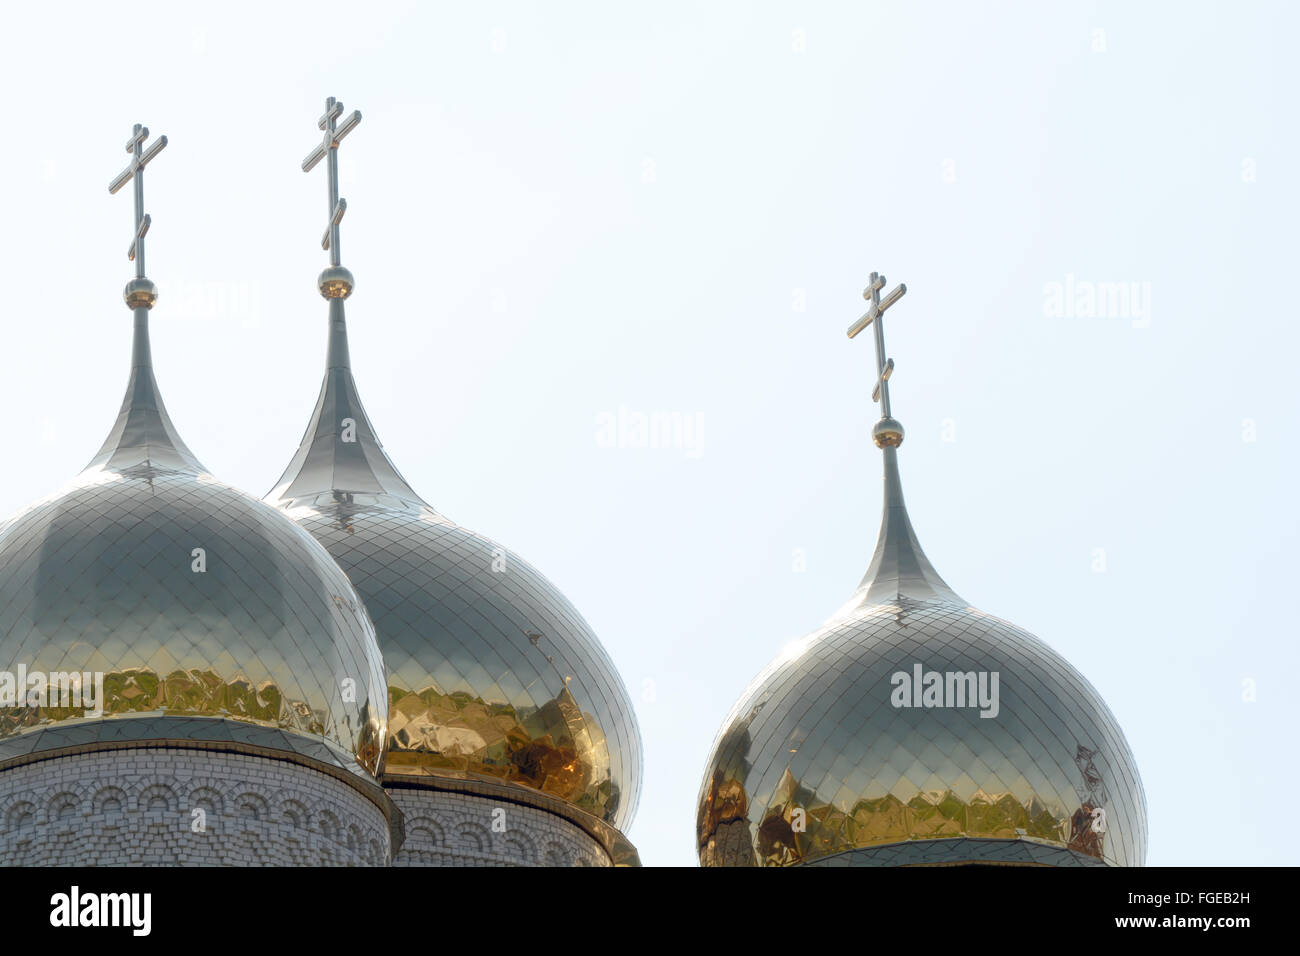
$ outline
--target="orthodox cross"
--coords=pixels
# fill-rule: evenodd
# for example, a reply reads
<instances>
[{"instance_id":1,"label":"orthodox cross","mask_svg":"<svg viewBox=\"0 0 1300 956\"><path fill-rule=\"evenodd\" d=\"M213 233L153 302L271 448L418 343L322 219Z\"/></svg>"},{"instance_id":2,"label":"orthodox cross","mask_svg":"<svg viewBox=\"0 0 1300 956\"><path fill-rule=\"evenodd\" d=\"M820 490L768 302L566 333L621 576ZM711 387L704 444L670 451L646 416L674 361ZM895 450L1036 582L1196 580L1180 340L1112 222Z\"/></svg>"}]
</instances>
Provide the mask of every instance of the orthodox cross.
<instances>
[{"instance_id":1,"label":"orthodox cross","mask_svg":"<svg viewBox=\"0 0 1300 956\"><path fill-rule=\"evenodd\" d=\"M854 338L868 326L874 324L874 333L878 376L871 398L881 404L882 419L892 419L888 387L894 368L893 358L886 358L883 328L883 314L906 293L906 285L901 283L882 299L880 293L886 283L885 277L873 272L870 276L870 283L862 294L872 305L846 332L850 339Z\"/></svg>"},{"instance_id":2,"label":"orthodox cross","mask_svg":"<svg viewBox=\"0 0 1300 956\"><path fill-rule=\"evenodd\" d=\"M337 127L336 122L342 114L343 104L330 97L326 102L325 112L318 121L318 128L323 131L323 139L302 163L303 172L309 172L323 159L327 159L329 206L329 224L322 238L322 248L330 252L330 266L340 266L339 225L346 211L346 201L338 198L338 175L337 152L340 142L361 122L361 113L355 110Z\"/></svg>"},{"instance_id":3,"label":"orthodox cross","mask_svg":"<svg viewBox=\"0 0 1300 956\"><path fill-rule=\"evenodd\" d=\"M133 156L126 169L109 184L110 194L115 194L129 181L134 180L134 235L128 253L128 259L135 262L137 279L145 278L145 257L144 240L151 223L151 217L144 212L144 167L164 149L168 143L166 135L161 136L145 149L144 144L150 134L148 129L139 124L135 124L131 138L126 145L126 151Z\"/></svg>"}]
</instances>

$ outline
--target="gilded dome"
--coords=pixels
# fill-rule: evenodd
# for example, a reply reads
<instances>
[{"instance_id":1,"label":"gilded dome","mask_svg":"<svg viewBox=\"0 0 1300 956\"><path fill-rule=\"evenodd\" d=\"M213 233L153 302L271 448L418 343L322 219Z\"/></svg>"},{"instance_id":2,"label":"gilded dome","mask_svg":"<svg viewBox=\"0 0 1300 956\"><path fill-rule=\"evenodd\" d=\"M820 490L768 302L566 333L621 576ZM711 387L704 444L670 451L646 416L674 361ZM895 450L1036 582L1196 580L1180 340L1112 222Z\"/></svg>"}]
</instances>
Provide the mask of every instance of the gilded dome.
<instances>
[{"instance_id":1,"label":"gilded dome","mask_svg":"<svg viewBox=\"0 0 1300 956\"><path fill-rule=\"evenodd\" d=\"M367 606L389 671L390 712L385 780L492 779L551 794L611 825L625 829L635 810L640 784L640 740L631 700L609 656L577 610L539 571L500 545L449 520L423 501L405 482L385 454L358 397L349 363L343 298L329 298L330 332L327 368L317 404L299 450L268 498L319 540L348 575Z\"/></svg>"},{"instance_id":2,"label":"gilded dome","mask_svg":"<svg viewBox=\"0 0 1300 956\"><path fill-rule=\"evenodd\" d=\"M95 458L69 485L0 525L0 670L8 674L102 674L101 715L54 695L33 699L19 692L0 706L0 758L102 742L153 739L232 742L304 755L364 776L380 772L386 719L384 671L371 624L347 578L317 541L270 506L213 478L178 437L158 393L150 361L147 307L135 308L135 345L126 397L110 435Z\"/></svg>"},{"instance_id":3,"label":"gilded dome","mask_svg":"<svg viewBox=\"0 0 1300 956\"><path fill-rule=\"evenodd\" d=\"M1146 803L1134 760L1119 725L1097 692L1069 663L1031 633L968 606L938 576L918 545L903 503L895 447L885 446L885 513L873 562L854 597L821 628L792 645L757 677L732 709L713 747L698 800L697 827L700 861L707 866L1009 863L1071 865L1142 865L1146 842Z\"/></svg>"}]
</instances>

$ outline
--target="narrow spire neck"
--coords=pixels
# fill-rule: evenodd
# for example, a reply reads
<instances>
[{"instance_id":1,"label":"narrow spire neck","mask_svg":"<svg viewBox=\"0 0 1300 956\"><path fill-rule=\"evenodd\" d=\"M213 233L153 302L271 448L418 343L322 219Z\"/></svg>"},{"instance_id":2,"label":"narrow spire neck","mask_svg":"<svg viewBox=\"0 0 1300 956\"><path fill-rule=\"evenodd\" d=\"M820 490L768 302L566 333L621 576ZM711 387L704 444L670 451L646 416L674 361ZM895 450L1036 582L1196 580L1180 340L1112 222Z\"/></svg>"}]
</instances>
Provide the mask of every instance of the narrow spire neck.
<instances>
[{"instance_id":1,"label":"narrow spire neck","mask_svg":"<svg viewBox=\"0 0 1300 956\"><path fill-rule=\"evenodd\" d=\"M151 346L148 326L149 312L148 308L138 308L133 311L133 320L134 328L131 367L133 372L140 369L151 370L152 366Z\"/></svg>"},{"instance_id":2,"label":"narrow spire neck","mask_svg":"<svg viewBox=\"0 0 1300 956\"><path fill-rule=\"evenodd\" d=\"M330 298L327 366L318 399L300 446L267 500L280 505L327 496L333 499L367 496L397 505L419 508L430 507L407 483L387 456L362 405L351 370L343 298Z\"/></svg>"},{"instance_id":3,"label":"narrow spire neck","mask_svg":"<svg viewBox=\"0 0 1300 956\"><path fill-rule=\"evenodd\" d=\"M329 335L327 357L327 369L350 369L350 358L346 322L343 299L329 299Z\"/></svg>"},{"instance_id":4,"label":"narrow spire neck","mask_svg":"<svg viewBox=\"0 0 1300 956\"><path fill-rule=\"evenodd\" d=\"M149 309L143 306L133 309L134 325L130 377L118 416L101 448L85 470L101 469L129 473L152 469L203 473L207 471L184 443L170 420L153 374L148 323Z\"/></svg>"},{"instance_id":5,"label":"narrow spire neck","mask_svg":"<svg viewBox=\"0 0 1300 956\"><path fill-rule=\"evenodd\" d=\"M950 589L928 560L921 547L912 526L905 506L897 460L897 447L886 446L882 449L884 462L882 522L876 548L869 567L853 597L841 613L869 605L893 605L904 599L922 602L945 602L965 606L966 602Z\"/></svg>"}]
</instances>

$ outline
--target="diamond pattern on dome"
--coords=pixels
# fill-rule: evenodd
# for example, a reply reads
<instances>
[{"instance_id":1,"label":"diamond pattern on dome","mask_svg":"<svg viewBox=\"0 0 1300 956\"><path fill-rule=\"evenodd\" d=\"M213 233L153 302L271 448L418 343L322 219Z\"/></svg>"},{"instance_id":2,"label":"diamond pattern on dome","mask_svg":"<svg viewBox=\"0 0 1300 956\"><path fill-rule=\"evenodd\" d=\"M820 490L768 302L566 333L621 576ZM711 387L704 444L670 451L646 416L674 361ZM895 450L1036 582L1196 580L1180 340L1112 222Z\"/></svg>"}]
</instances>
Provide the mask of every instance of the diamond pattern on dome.
<instances>
[{"instance_id":1,"label":"diamond pattern on dome","mask_svg":"<svg viewBox=\"0 0 1300 956\"><path fill-rule=\"evenodd\" d=\"M96 740L163 738L246 741L241 725L256 726L268 747L312 754L344 768L378 774L382 760L387 708L383 666L371 624L348 580L318 542L275 509L211 477L179 438L162 402L151 367L147 308L136 308L130 380L117 418L97 456L69 486L0 524L0 672L10 676L9 698L0 708L0 758ZM19 684L20 674L65 675L103 675L102 716L63 697L32 700Z\"/></svg>"},{"instance_id":2,"label":"diamond pattern on dome","mask_svg":"<svg viewBox=\"0 0 1300 956\"><path fill-rule=\"evenodd\" d=\"M370 611L389 672L389 745L385 773L400 776L465 774L497 778L555 795L612 824L623 827L634 814L640 779L640 742L630 700L608 655L570 602L534 568L489 540L460 527L430 509L402 509L333 501L313 506L298 504L287 512L322 543L348 575Z\"/></svg>"},{"instance_id":3,"label":"diamond pattern on dome","mask_svg":"<svg viewBox=\"0 0 1300 956\"><path fill-rule=\"evenodd\" d=\"M1141 865L1145 859L1146 807L1136 764L1116 720L1091 685L1044 642L1015 626L967 606L941 579L921 550L904 506L895 447L884 447L884 516L872 564L854 596L827 623L765 669L735 704L714 744L697 804L697 839L702 864L723 866L792 865L833 858L837 865L962 862L970 852L987 862L1071 861L1080 855L1112 865ZM965 692L931 706L921 698L894 700L894 677L925 674L998 676L998 712L964 704ZM1029 842L1060 852L997 847L988 841ZM930 841L925 851L883 849L909 841Z\"/></svg>"},{"instance_id":4,"label":"diamond pattern on dome","mask_svg":"<svg viewBox=\"0 0 1300 956\"><path fill-rule=\"evenodd\" d=\"M571 603L527 562L438 514L413 491L387 457L361 403L350 368L343 299L331 299L327 371L300 448L267 498L313 534L346 572L370 612L389 673L389 741L385 774L414 778L432 775L494 778L552 794L619 828L626 828L635 813L641 774L640 738L630 697L604 648Z\"/></svg>"},{"instance_id":5,"label":"diamond pattern on dome","mask_svg":"<svg viewBox=\"0 0 1300 956\"><path fill-rule=\"evenodd\" d=\"M65 492L34 505L0 530L0 670L50 673L103 671L105 717L180 715L219 716L333 741L377 773L384 721L373 702L384 700L384 680L371 628L345 577L316 542L273 509L202 474L146 468L129 475L93 470ZM0 738L62 721L86 719L83 708L11 706L0 708ZM194 548L204 549L206 570L194 571ZM344 701L345 679L356 689L354 701Z\"/></svg>"},{"instance_id":6,"label":"diamond pattern on dome","mask_svg":"<svg viewBox=\"0 0 1300 956\"><path fill-rule=\"evenodd\" d=\"M970 608L902 599L897 605L871 605L816 632L795 659L777 661L758 677L733 709L713 750L699 804L698 827L701 861L706 865L790 865L849 851L940 837L1035 841L1118 865L1139 865L1145 857L1145 803L1133 759L1117 723L1095 690L1048 646L1023 630ZM891 674L912 673L915 664L935 673L998 672L999 711L985 719L975 707L894 707ZM1094 833L1092 809L1105 808L1105 833ZM942 862L942 848L915 862ZM805 830L795 828L796 810L803 814Z\"/></svg>"}]
</instances>

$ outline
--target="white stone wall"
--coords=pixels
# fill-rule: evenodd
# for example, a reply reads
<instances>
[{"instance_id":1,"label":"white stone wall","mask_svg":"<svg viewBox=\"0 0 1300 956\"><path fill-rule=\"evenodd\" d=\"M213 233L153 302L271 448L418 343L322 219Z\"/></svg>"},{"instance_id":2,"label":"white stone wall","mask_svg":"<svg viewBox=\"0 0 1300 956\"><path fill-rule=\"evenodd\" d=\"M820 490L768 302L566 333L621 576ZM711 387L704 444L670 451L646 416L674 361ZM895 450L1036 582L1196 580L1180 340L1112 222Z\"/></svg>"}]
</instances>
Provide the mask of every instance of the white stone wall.
<instances>
[{"instance_id":1,"label":"white stone wall","mask_svg":"<svg viewBox=\"0 0 1300 956\"><path fill-rule=\"evenodd\" d=\"M379 808L350 785L321 772L290 762L230 753L162 747L126 749L62 756L0 771L0 865L334 865L385 866L392 856L388 824Z\"/></svg>"},{"instance_id":2,"label":"white stone wall","mask_svg":"<svg viewBox=\"0 0 1300 956\"><path fill-rule=\"evenodd\" d=\"M387 791L405 816L405 841L391 864L395 866L611 866L611 859L597 840L575 824L547 811L481 796L432 790L391 787Z\"/></svg>"}]
</instances>

